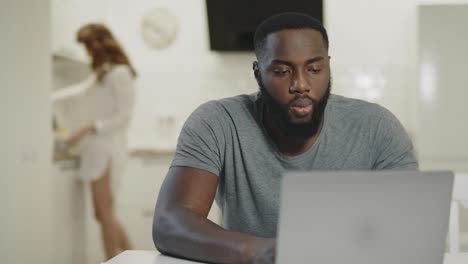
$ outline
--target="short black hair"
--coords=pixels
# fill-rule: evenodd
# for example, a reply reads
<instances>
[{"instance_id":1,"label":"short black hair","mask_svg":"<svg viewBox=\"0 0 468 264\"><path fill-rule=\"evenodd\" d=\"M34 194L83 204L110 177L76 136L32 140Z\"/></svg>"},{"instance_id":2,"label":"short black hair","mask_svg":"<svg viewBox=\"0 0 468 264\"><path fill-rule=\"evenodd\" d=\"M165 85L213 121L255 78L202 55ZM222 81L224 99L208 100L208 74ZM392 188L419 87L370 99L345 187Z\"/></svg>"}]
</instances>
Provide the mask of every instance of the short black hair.
<instances>
[{"instance_id":1,"label":"short black hair","mask_svg":"<svg viewBox=\"0 0 468 264\"><path fill-rule=\"evenodd\" d=\"M254 49L258 59L263 52L264 45L269 34L283 30L288 29L312 29L316 30L320 32L323 38L324 43L327 49L329 48L329 42L327 32L320 21L308 15L302 13L296 12L287 12L274 15L264 20L257 28L254 37Z\"/></svg>"}]
</instances>

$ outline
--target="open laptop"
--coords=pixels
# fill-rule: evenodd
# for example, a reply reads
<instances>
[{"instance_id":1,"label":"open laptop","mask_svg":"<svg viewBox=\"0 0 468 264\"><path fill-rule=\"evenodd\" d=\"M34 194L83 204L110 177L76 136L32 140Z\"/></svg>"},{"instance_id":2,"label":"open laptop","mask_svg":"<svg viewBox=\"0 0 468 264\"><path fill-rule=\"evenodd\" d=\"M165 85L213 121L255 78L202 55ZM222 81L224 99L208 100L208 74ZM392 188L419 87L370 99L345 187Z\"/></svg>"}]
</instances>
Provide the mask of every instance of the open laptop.
<instances>
[{"instance_id":1,"label":"open laptop","mask_svg":"<svg viewBox=\"0 0 468 264\"><path fill-rule=\"evenodd\" d=\"M446 245L453 178L453 172L384 171L369 171L367 172L320 172L288 173L284 175L281 192L280 215L279 220L277 258L276 263L304 263L337 264L349 263L368 264L442 264Z\"/></svg>"}]
</instances>

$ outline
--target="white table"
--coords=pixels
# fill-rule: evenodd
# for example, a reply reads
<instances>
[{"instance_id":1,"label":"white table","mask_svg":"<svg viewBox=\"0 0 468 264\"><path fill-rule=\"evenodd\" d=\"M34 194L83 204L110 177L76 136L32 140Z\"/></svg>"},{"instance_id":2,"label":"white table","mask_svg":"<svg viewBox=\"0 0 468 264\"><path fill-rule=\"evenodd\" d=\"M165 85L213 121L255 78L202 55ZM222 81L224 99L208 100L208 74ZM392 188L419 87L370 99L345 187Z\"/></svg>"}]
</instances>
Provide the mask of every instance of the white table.
<instances>
[{"instance_id":1,"label":"white table","mask_svg":"<svg viewBox=\"0 0 468 264\"><path fill-rule=\"evenodd\" d=\"M106 264L180 264L201 263L169 257L161 254L156 251L142 251L132 250L130 251L126 251L122 253L105 263ZM445 256L444 264L468 264L468 253L460 253L458 254L451 254Z\"/></svg>"},{"instance_id":2,"label":"white table","mask_svg":"<svg viewBox=\"0 0 468 264\"><path fill-rule=\"evenodd\" d=\"M105 263L106 264L180 264L201 263L197 262L174 258L165 255L161 255L158 251L147 251L131 250L127 250L118 255Z\"/></svg>"}]
</instances>

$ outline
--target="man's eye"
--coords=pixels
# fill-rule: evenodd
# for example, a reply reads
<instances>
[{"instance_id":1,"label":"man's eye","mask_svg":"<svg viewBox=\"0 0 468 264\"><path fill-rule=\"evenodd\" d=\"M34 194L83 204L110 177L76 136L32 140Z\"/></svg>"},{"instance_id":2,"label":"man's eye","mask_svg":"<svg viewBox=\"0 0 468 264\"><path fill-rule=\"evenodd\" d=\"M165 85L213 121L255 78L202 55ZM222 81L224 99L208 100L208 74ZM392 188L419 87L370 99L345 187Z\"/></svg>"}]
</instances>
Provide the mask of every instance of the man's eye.
<instances>
[{"instance_id":1,"label":"man's eye","mask_svg":"<svg viewBox=\"0 0 468 264\"><path fill-rule=\"evenodd\" d=\"M307 70L310 72L314 73L318 73L323 69L318 68L311 68Z\"/></svg>"},{"instance_id":2,"label":"man's eye","mask_svg":"<svg viewBox=\"0 0 468 264\"><path fill-rule=\"evenodd\" d=\"M275 73L273 74L281 76L286 75L290 73L290 70L286 69L288 70L278 69L273 70L273 72Z\"/></svg>"}]
</instances>

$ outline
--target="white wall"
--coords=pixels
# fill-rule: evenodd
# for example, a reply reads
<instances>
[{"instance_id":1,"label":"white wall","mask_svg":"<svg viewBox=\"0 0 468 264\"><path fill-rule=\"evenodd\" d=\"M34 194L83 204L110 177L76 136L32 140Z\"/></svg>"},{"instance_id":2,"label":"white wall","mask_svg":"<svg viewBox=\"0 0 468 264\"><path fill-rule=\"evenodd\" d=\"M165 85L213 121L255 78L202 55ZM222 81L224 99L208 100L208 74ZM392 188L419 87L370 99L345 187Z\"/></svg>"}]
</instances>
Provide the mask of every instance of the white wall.
<instances>
[{"instance_id":1,"label":"white wall","mask_svg":"<svg viewBox=\"0 0 468 264\"><path fill-rule=\"evenodd\" d=\"M404 0L383 1L365 0L344 1L340 0L326 0L325 5L325 25L329 33L330 43L330 55L332 59L332 72L334 80L333 88L335 93L367 100L379 103L390 109L400 120L415 138L415 126L411 102L415 99L413 92L416 85L415 72L417 54L416 37L416 6L414 1Z\"/></svg>"},{"instance_id":2,"label":"white wall","mask_svg":"<svg viewBox=\"0 0 468 264\"><path fill-rule=\"evenodd\" d=\"M51 125L49 100L50 76L50 5L48 0L23 1L19 0L2 0L0 11L0 30L2 37L0 43L0 57L2 58L0 74L1 104L1 125L2 155L0 159L0 263L52 263L52 214L51 191Z\"/></svg>"}]
</instances>

